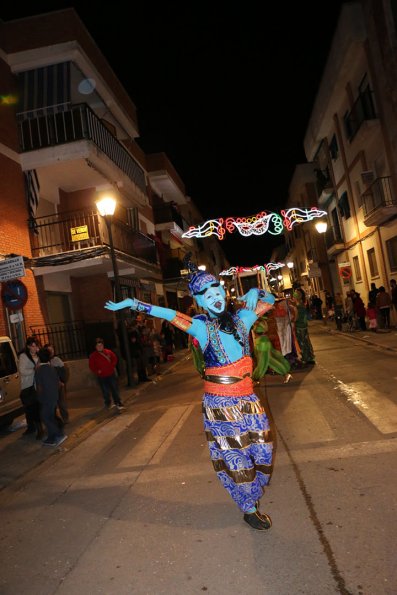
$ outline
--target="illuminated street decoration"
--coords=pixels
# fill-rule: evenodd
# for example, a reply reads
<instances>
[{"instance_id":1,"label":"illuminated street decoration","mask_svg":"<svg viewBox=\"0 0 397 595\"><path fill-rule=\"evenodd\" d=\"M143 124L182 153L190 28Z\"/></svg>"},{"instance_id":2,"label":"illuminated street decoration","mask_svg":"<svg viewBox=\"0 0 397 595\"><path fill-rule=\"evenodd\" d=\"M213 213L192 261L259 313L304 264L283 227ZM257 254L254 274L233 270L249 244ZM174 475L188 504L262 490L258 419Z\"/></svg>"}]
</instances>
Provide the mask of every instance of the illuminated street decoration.
<instances>
[{"instance_id":1,"label":"illuminated street decoration","mask_svg":"<svg viewBox=\"0 0 397 595\"><path fill-rule=\"evenodd\" d=\"M244 266L236 267L232 267L219 273L220 276L235 275L245 272L255 272L262 271L268 273L271 271L276 270L285 266L285 264L279 262L277 263L272 262L262 265L255 265L251 267L242 267Z\"/></svg>"},{"instance_id":2,"label":"illuminated street decoration","mask_svg":"<svg viewBox=\"0 0 397 595\"><path fill-rule=\"evenodd\" d=\"M312 220L315 218L326 216L327 212L319 210L315 206L310 209L302 208L298 208L296 207L285 210L281 210L281 214L284 218L283 224L289 232L292 229L293 225L307 222Z\"/></svg>"},{"instance_id":3,"label":"illuminated street decoration","mask_svg":"<svg viewBox=\"0 0 397 595\"><path fill-rule=\"evenodd\" d=\"M326 212L313 207L309 209L304 209L296 207L281 211L281 216L277 213L263 211L251 217L227 218L211 219L200 225L196 226L192 226L181 236L185 238L204 238L215 234L219 240L223 240L226 232L232 233L236 230L242 235L246 237L253 235L260 236L267 232L273 235L278 235L283 232L284 226L289 232L294 225L310 221L316 218L326 216Z\"/></svg>"}]
</instances>

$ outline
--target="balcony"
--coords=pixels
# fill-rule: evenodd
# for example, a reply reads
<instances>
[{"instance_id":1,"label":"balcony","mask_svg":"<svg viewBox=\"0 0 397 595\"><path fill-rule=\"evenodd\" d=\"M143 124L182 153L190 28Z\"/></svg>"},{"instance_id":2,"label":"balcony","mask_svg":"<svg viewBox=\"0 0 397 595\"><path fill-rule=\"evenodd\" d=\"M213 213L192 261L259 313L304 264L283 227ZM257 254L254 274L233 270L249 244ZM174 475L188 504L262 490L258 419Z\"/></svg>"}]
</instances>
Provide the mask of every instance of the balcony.
<instances>
[{"instance_id":1,"label":"balcony","mask_svg":"<svg viewBox=\"0 0 397 595\"><path fill-rule=\"evenodd\" d=\"M345 247L344 241L341 234L340 228L332 226L327 229L325 236L325 242L328 256L334 256L344 251Z\"/></svg>"},{"instance_id":2,"label":"balcony","mask_svg":"<svg viewBox=\"0 0 397 595\"><path fill-rule=\"evenodd\" d=\"M182 279L180 271L183 270L185 265L183 263L179 258L171 257L166 260L165 265L163 269L163 278L165 282L172 280L172 281Z\"/></svg>"},{"instance_id":3,"label":"balcony","mask_svg":"<svg viewBox=\"0 0 397 595\"><path fill-rule=\"evenodd\" d=\"M318 202L319 206L326 207L329 199L334 193L334 187L330 176L328 166L324 170L320 169L315 169L316 175L316 185L318 198Z\"/></svg>"},{"instance_id":4,"label":"balcony","mask_svg":"<svg viewBox=\"0 0 397 595\"><path fill-rule=\"evenodd\" d=\"M77 142L82 140L90 141L101 151L146 195L146 184L144 171L122 144L117 139L85 103L71 106L65 105L63 110L52 114L50 108L46 111L40 110L18 114L18 128L21 151L25 153Z\"/></svg>"},{"instance_id":5,"label":"balcony","mask_svg":"<svg viewBox=\"0 0 397 595\"><path fill-rule=\"evenodd\" d=\"M364 216L364 224L368 227L385 224L385 223L397 215L397 201L394 195L391 183L391 176L385 177L377 178L362 195Z\"/></svg>"},{"instance_id":6,"label":"balcony","mask_svg":"<svg viewBox=\"0 0 397 595\"><path fill-rule=\"evenodd\" d=\"M168 203L163 205L154 207L153 212L154 220L157 231L168 230L179 232L180 236L188 227L182 217L176 208L172 204Z\"/></svg>"},{"instance_id":7,"label":"balcony","mask_svg":"<svg viewBox=\"0 0 397 595\"><path fill-rule=\"evenodd\" d=\"M97 255L96 250L86 251L86 249L109 248L109 239L107 229L103 220L95 210L81 210L70 212L62 213L36 219L36 233L31 233L32 257L37 259L60 254L68 255L71 262L90 258L90 254ZM125 254L134 259L139 259L153 264L157 263L157 256L155 242L143 233L133 229L123 222L114 218L112 225L112 232L115 251Z\"/></svg>"},{"instance_id":8,"label":"balcony","mask_svg":"<svg viewBox=\"0 0 397 595\"><path fill-rule=\"evenodd\" d=\"M370 121L374 125L378 125L377 117L372 97L373 93L368 85L365 90L360 93L351 110L344 119L346 133L350 143L354 139L359 131L363 129L360 139L360 143L364 140L366 131L372 128Z\"/></svg>"}]
</instances>

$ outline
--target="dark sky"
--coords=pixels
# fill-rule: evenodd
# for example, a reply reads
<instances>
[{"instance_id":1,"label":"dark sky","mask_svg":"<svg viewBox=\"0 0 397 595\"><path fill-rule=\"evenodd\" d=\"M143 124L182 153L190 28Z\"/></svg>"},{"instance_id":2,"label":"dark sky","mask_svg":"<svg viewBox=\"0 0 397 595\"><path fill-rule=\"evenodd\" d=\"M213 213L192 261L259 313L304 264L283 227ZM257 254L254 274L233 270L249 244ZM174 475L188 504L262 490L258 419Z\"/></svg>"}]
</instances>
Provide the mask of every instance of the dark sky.
<instances>
[{"instance_id":1,"label":"dark sky","mask_svg":"<svg viewBox=\"0 0 397 595\"><path fill-rule=\"evenodd\" d=\"M204 219L232 216L251 216L263 210L279 210L285 205L289 184L296 164L304 162L303 140L341 7L341 0L294 2L290 8L285 3L241 2L218 0L195 2L141 0L135 3L115 2L42 2L38 0L24 11L18 3L4 2L0 15L4 21L73 6L76 10L136 105L140 130L139 145L147 152L165 151L185 183L187 193L199 207ZM268 263L272 248L280 241L267 234L258 238L243 238L237 232L222 243L231 265L250 265Z\"/></svg>"}]
</instances>

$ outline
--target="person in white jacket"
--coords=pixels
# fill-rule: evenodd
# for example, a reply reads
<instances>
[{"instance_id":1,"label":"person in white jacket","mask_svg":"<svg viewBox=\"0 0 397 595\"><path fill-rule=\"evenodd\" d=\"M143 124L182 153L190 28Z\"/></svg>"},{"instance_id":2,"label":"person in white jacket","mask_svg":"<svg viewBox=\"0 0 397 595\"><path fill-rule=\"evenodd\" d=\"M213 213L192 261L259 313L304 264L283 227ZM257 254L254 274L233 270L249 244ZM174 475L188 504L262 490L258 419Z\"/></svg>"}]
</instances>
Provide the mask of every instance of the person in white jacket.
<instances>
[{"instance_id":1,"label":"person in white jacket","mask_svg":"<svg viewBox=\"0 0 397 595\"><path fill-rule=\"evenodd\" d=\"M19 369L21 380L21 389L20 398L22 402L26 419L27 427L23 435L29 435L36 432L36 439L42 439L44 434L40 416L40 407L34 382L36 367L39 361L38 353L39 345L34 337L30 337L26 339L25 350L19 356Z\"/></svg>"}]
</instances>

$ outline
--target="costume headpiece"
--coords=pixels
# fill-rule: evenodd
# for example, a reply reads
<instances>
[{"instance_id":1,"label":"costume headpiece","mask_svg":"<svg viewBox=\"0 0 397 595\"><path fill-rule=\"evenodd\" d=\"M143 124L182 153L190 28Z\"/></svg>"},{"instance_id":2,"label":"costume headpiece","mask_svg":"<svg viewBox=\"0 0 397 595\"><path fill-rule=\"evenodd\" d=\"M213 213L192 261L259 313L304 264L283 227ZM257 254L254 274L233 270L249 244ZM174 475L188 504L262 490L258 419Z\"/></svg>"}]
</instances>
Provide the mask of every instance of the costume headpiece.
<instances>
[{"instance_id":1,"label":"costume headpiece","mask_svg":"<svg viewBox=\"0 0 397 595\"><path fill-rule=\"evenodd\" d=\"M215 276L204 271L199 270L196 264L190 261L191 252L184 257L184 266L189 272L188 276L189 282L188 284L189 290L192 296L196 295L201 292L204 286L211 283L218 283L218 280Z\"/></svg>"}]
</instances>

